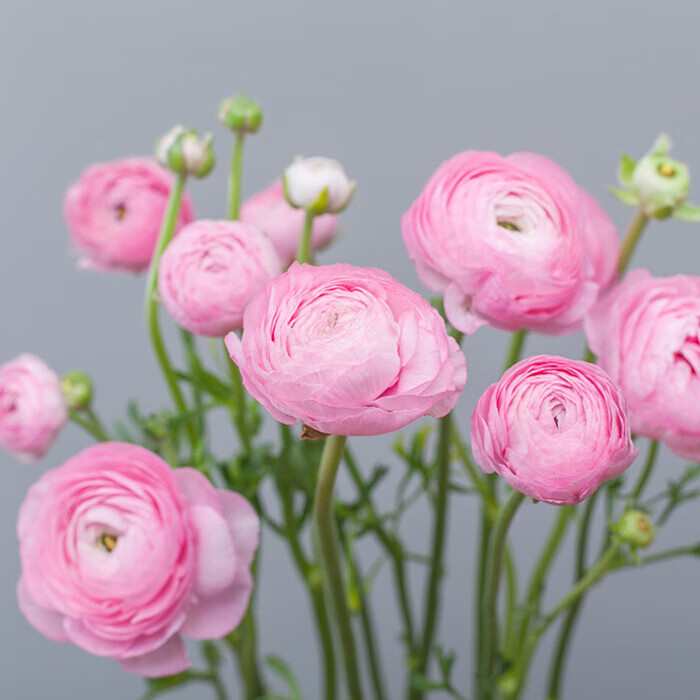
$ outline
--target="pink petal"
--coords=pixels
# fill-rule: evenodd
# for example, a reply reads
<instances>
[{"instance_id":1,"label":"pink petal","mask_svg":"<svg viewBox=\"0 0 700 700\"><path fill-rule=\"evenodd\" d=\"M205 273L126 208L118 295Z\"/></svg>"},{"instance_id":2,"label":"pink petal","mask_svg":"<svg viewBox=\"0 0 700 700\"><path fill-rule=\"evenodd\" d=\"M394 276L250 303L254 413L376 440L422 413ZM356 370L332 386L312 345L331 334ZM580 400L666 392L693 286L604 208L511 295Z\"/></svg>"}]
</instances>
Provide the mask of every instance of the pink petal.
<instances>
[{"instance_id":1,"label":"pink petal","mask_svg":"<svg viewBox=\"0 0 700 700\"><path fill-rule=\"evenodd\" d=\"M187 670L190 665L189 659L180 634L172 636L164 645L147 654L119 660L123 669L131 673L151 678L173 675Z\"/></svg>"},{"instance_id":2,"label":"pink petal","mask_svg":"<svg viewBox=\"0 0 700 700\"><path fill-rule=\"evenodd\" d=\"M221 512L220 504L217 491L203 474L195 469L187 467L182 467L173 472L183 491L186 498L191 505L206 506Z\"/></svg>"},{"instance_id":3,"label":"pink petal","mask_svg":"<svg viewBox=\"0 0 700 700\"><path fill-rule=\"evenodd\" d=\"M259 542L260 521L254 507L242 496L235 492L220 490L218 494L223 508L223 513L232 533L236 553L241 563L248 567L252 564Z\"/></svg>"},{"instance_id":4,"label":"pink petal","mask_svg":"<svg viewBox=\"0 0 700 700\"><path fill-rule=\"evenodd\" d=\"M188 612L188 617L181 630L183 634L196 639L215 639L222 638L231 632L239 625L245 614L253 587L253 578L247 570L243 570L237 577L235 585L213 596L205 597L192 606Z\"/></svg>"},{"instance_id":5,"label":"pink petal","mask_svg":"<svg viewBox=\"0 0 700 700\"><path fill-rule=\"evenodd\" d=\"M23 579L21 577L17 586L17 593L19 609L30 624L42 634L53 641L62 642L70 641L63 626L64 616L56 612L39 607L33 600L29 594Z\"/></svg>"},{"instance_id":6,"label":"pink petal","mask_svg":"<svg viewBox=\"0 0 700 700\"><path fill-rule=\"evenodd\" d=\"M198 533L197 567L195 585L195 592L199 595L206 596L218 593L232 584L237 570L237 554L232 534L228 524L224 517L213 509L205 506L195 506L191 509L192 521Z\"/></svg>"}]
</instances>

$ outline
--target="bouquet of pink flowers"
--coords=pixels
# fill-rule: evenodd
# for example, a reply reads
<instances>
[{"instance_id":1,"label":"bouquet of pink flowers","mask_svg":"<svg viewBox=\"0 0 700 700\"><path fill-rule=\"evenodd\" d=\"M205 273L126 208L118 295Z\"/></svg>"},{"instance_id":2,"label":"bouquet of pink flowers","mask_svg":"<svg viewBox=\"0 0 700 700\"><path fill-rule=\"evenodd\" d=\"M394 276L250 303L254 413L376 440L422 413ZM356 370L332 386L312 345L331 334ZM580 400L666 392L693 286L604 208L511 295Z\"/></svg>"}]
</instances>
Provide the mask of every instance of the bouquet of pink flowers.
<instances>
[{"instance_id":1,"label":"bouquet of pink flowers","mask_svg":"<svg viewBox=\"0 0 700 700\"><path fill-rule=\"evenodd\" d=\"M145 272L145 317L153 349L172 399L169 408L145 415L134 404L126 421L111 428L97 417L91 379L78 370L59 376L40 358L25 354L0 366L0 443L24 463L43 457L68 420L82 427L97 442L37 479L22 504L17 525L22 572L17 588L19 607L29 623L45 636L118 661L125 670L146 677L148 699L186 683L207 683L219 699L228 697L220 672L225 648L236 658L245 699L303 698L292 670L279 657L262 657L256 637L256 565L261 525L285 541L308 597L317 632L321 677L308 698L387 698L370 607L374 571L363 571L354 544L372 537L392 572L400 618L407 699L420 700L435 692L462 700L522 699L534 653L545 634L558 627L546 698L561 700L565 660L583 597L610 572L700 552L700 543L647 555L644 551L678 506L697 495L700 462L700 277L660 278L640 269L626 273L635 247L650 220L700 221L700 209L688 203L689 169L669 157L670 143L664 136L637 162L623 155L615 196L637 210L622 243L607 213L566 172L542 155L466 151L441 164L400 222L405 244L423 283L437 295L429 302L381 270L341 264L314 266L314 252L332 243L356 187L338 162L325 158L297 159L268 189L240 203L244 140L263 124L260 105L239 94L221 103L218 118L234 135L225 220L197 220L186 187L189 178L203 178L214 168L213 137L177 126L158 141L153 158L133 158L92 166L69 188L63 207L79 266L102 271ZM452 672L456 658L437 639L449 507L480 509L475 601L454 612L474 629L473 688L457 688ZM468 378L462 340L485 324L513 333L503 375L478 399L465 440L466 417L453 410ZM411 438L399 435L394 448L403 466L395 508L386 512L374 493L387 468L358 465L350 441L400 430L428 416ZM556 507L553 527L521 587L508 530L526 498ZM430 505L432 521L423 605L411 599L407 584L408 566L416 557L401 537L400 518L421 497ZM543 604L544 584L569 529L577 530L576 572L570 590L550 609ZM521 358L528 333L565 334L584 329L588 343L581 360L549 355ZM661 444L692 463L660 494L645 493ZM223 457L211 445L208 418L217 409L228 412L235 435ZM180 328L184 365L176 368L160 330L163 309ZM600 552L590 553L589 535L598 514L606 533ZM339 469L346 470L356 493L340 498L333 490ZM201 658L193 668L183 637L201 641ZM263 422L279 424L277 445L262 433ZM270 677L287 684L287 696L271 691ZM643 463L630 471L645 437ZM198 336L212 339L208 359Z\"/></svg>"}]
</instances>

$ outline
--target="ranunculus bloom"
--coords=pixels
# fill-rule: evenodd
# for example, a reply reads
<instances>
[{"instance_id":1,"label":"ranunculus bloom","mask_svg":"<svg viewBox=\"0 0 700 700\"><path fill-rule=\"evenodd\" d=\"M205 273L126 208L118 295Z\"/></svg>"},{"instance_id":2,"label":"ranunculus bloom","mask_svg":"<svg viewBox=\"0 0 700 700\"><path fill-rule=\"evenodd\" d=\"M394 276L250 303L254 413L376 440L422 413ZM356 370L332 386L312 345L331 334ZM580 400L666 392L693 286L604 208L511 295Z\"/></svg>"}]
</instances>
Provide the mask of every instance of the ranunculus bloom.
<instances>
[{"instance_id":1,"label":"ranunculus bloom","mask_svg":"<svg viewBox=\"0 0 700 700\"><path fill-rule=\"evenodd\" d=\"M589 345L598 356L598 362L621 386L629 402L632 427L635 433L663 440L676 454L694 461L700 460L700 277L681 275L664 278L653 277L647 270L638 269L631 272L596 305L586 320L585 327Z\"/></svg>"},{"instance_id":2,"label":"ranunculus bloom","mask_svg":"<svg viewBox=\"0 0 700 700\"><path fill-rule=\"evenodd\" d=\"M281 270L281 263L270 240L264 233L252 225L236 221L216 221L200 220L188 225L164 252L159 265L158 284L159 295L165 307L178 324L192 333L213 337L223 337L227 332L241 328L244 311L251 297Z\"/></svg>"},{"instance_id":3,"label":"ranunculus bloom","mask_svg":"<svg viewBox=\"0 0 700 700\"><path fill-rule=\"evenodd\" d=\"M531 153L516 153L506 157L490 152L466 151L443 163L429 180L419 197L401 219L405 244L423 282L434 291L444 294L445 311L452 325L468 334L485 324L511 331L524 328L554 334L578 330L587 311L614 276L619 247L615 227L594 199L575 184L568 174L547 158Z\"/></svg>"},{"instance_id":4,"label":"ranunculus bloom","mask_svg":"<svg viewBox=\"0 0 700 700\"><path fill-rule=\"evenodd\" d=\"M68 190L64 202L64 212L73 246L80 255L79 266L104 271L142 271L148 268L154 251L173 181L173 175L149 158L129 158L90 166ZM189 195L184 194L176 230L192 220L193 216Z\"/></svg>"},{"instance_id":5,"label":"ranunculus bloom","mask_svg":"<svg viewBox=\"0 0 700 700\"><path fill-rule=\"evenodd\" d=\"M32 462L44 455L67 420L68 413L59 378L53 370L41 359L29 354L22 354L15 359L0 366L0 443L21 461Z\"/></svg>"},{"instance_id":6,"label":"ranunculus bloom","mask_svg":"<svg viewBox=\"0 0 700 700\"><path fill-rule=\"evenodd\" d=\"M281 181L277 180L269 187L246 200L241 206L240 219L255 225L269 236L283 263L287 266L295 259L300 241L305 215L303 210L293 208L285 199ZM312 237L311 244L312 250L317 250L328 244L336 234L338 227L338 216L331 213L314 217L312 228Z\"/></svg>"},{"instance_id":7,"label":"ranunculus bloom","mask_svg":"<svg viewBox=\"0 0 700 700\"><path fill-rule=\"evenodd\" d=\"M71 642L93 654L114 658L129 672L154 677L178 673L190 666L181 635L200 639L221 638L235 629L244 615L253 586L250 568L258 542L259 521L253 507L239 494L215 489L201 473L191 468L171 469L160 457L142 447L123 443L104 443L85 450L44 476L30 489L21 508L18 521L22 575L17 587L20 609L31 624L50 639Z\"/></svg>"},{"instance_id":8,"label":"ranunculus bloom","mask_svg":"<svg viewBox=\"0 0 700 700\"><path fill-rule=\"evenodd\" d=\"M225 337L229 353L240 369L247 389L279 422L292 425L297 420L321 433L345 435L371 435L392 432L425 415L443 416L453 408L466 380L466 361L455 340L447 335L443 320L429 303L381 270L340 264L321 267L295 264L254 297L245 312L243 342L234 333Z\"/></svg>"},{"instance_id":9,"label":"ranunculus bloom","mask_svg":"<svg viewBox=\"0 0 700 700\"><path fill-rule=\"evenodd\" d=\"M474 458L485 473L498 473L515 489L534 499L558 505L575 504L590 496L602 483L619 475L629 467L637 453L632 443L625 398L619 387L600 369L592 364L559 357L541 355L523 360L510 369L480 397L471 419L471 435Z\"/></svg>"}]
</instances>

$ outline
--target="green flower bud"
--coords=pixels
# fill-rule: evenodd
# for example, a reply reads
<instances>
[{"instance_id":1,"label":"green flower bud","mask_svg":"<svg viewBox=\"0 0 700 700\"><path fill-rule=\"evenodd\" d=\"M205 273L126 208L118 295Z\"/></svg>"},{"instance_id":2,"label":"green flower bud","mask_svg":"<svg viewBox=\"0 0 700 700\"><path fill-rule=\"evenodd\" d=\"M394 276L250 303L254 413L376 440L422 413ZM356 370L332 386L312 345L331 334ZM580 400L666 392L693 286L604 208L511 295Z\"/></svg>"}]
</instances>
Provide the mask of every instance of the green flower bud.
<instances>
[{"instance_id":1,"label":"green flower bud","mask_svg":"<svg viewBox=\"0 0 700 700\"><path fill-rule=\"evenodd\" d=\"M672 216L677 207L685 201L688 195L690 183L690 174L688 168L684 163L669 158L668 154L671 144L667 137L662 136L657 141L652 150L637 162L629 178L630 191L635 195L644 212L648 216L659 219L664 219Z\"/></svg>"},{"instance_id":2,"label":"green flower bud","mask_svg":"<svg viewBox=\"0 0 700 700\"><path fill-rule=\"evenodd\" d=\"M629 510L624 513L619 521L614 527L615 532L621 541L628 544L634 549L647 547L653 542L655 534L655 529L650 519L646 513L638 510Z\"/></svg>"},{"instance_id":3,"label":"green flower bud","mask_svg":"<svg viewBox=\"0 0 700 700\"><path fill-rule=\"evenodd\" d=\"M61 385L63 393L67 406L73 410L80 410L89 406L92 398L93 389L91 379L81 371L74 370L66 373L61 379Z\"/></svg>"},{"instance_id":4,"label":"green flower bud","mask_svg":"<svg viewBox=\"0 0 700 700\"><path fill-rule=\"evenodd\" d=\"M235 132L248 133L255 133L260 129L263 119L263 113L260 105L241 93L223 100L219 107L218 118L221 124Z\"/></svg>"},{"instance_id":5,"label":"green flower bud","mask_svg":"<svg viewBox=\"0 0 700 700\"><path fill-rule=\"evenodd\" d=\"M212 134L207 134L202 138L198 137L195 130L187 130L181 126L175 126L157 142L155 150L156 159L160 164L176 173L190 175L197 178L201 178L209 174L214 167L215 159L212 146L213 138Z\"/></svg>"}]
</instances>

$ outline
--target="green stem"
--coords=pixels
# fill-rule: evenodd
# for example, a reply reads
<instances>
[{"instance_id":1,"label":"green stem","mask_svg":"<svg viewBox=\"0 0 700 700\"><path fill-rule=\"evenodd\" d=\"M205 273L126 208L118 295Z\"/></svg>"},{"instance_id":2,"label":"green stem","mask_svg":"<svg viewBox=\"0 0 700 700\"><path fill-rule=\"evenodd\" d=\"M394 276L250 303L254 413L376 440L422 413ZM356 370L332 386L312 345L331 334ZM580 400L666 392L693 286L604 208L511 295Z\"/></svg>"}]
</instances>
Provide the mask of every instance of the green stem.
<instances>
[{"instance_id":1,"label":"green stem","mask_svg":"<svg viewBox=\"0 0 700 700\"><path fill-rule=\"evenodd\" d=\"M312 229L313 221L315 215L310 211L305 211L305 215L302 232L297 253L297 262L302 263L307 263L310 261Z\"/></svg>"},{"instance_id":2,"label":"green stem","mask_svg":"<svg viewBox=\"0 0 700 700\"><path fill-rule=\"evenodd\" d=\"M494 524L489 543L484 590L484 596L482 603L484 610L484 623L482 631L482 638L483 650L481 655L482 665L478 672L482 688L481 694L486 698L494 698L494 678L496 667L498 644L498 592L508 529L518 508L525 499L524 494L515 491L503 506Z\"/></svg>"},{"instance_id":3,"label":"green stem","mask_svg":"<svg viewBox=\"0 0 700 700\"><path fill-rule=\"evenodd\" d=\"M517 698L522 689L526 679L526 675L530 660L540 639L549 627L561 613L572 605L594 584L602 577L618 555L621 546L620 542L614 541L595 565L590 568L584 576L560 601L548 614L544 616L539 626L530 633L527 640L518 663L517 674L517 685L516 690L506 696L506 700Z\"/></svg>"},{"instance_id":4,"label":"green stem","mask_svg":"<svg viewBox=\"0 0 700 700\"><path fill-rule=\"evenodd\" d=\"M236 221L239 217L241 194L242 168L245 136L245 132L236 132L228 181L228 218Z\"/></svg>"},{"instance_id":5,"label":"green stem","mask_svg":"<svg viewBox=\"0 0 700 700\"><path fill-rule=\"evenodd\" d=\"M371 500L365 497L364 502L370 517L369 525L385 549L391 560L394 576L394 580L404 625L404 636L407 647L412 650L414 641L414 631L413 620L406 578L406 563L405 554L400 542L382 526L380 519ZM345 460L352 479L359 493L363 495L365 486L356 462L349 448L345 449Z\"/></svg>"},{"instance_id":6,"label":"green stem","mask_svg":"<svg viewBox=\"0 0 700 700\"><path fill-rule=\"evenodd\" d=\"M285 484L280 479L277 484L282 503L286 538L294 561L300 574L307 584L315 617L320 650L323 658L324 678L324 700L336 700L336 679L334 646L331 628L321 585L314 579L314 570L302 548L293 506L292 494Z\"/></svg>"},{"instance_id":7,"label":"green stem","mask_svg":"<svg viewBox=\"0 0 700 700\"><path fill-rule=\"evenodd\" d=\"M69 411L69 417L71 421L82 428L100 442L109 441L110 437L94 413L90 410L86 409L84 412L86 417L81 416L79 412L72 410Z\"/></svg>"},{"instance_id":8,"label":"green stem","mask_svg":"<svg viewBox=\"0 0 700 700\"><path fill-rule=\"evenodd\" d=\"M257 700L265 695L265 690L257 663L256 656L257 638L254 620L252 616L252 600L239 629L225 638L238 660L239 667L243 682L243 688L245 700Z\"/></svg>"},{"instance_id":9,"label":"green stem","mask_svg":"<svg viewBox=\"0 0 700 700\"><path fill-rule=\"evenodd\" d=\"M195 408L195 412L193 416L193 421L200 439L204 436L206 431L205 426L204 407L201 390L202 380L202 369L196 349L195 341L193 335L187 331L181 328L181 335L190 374L192 378L192 395Z\"/></svg>"},{"instance_id":10,"label":"green stem","mask_svg":"<svg viewBox=\"0 0 700 700\"><path fill-rule=\"evenodd\" d=\"M314 515L319 546L324 569L325 578L333 605L333 609L343 652L346 679L351 698L361 700L363 696L358 667L354 637L347 604L338 548L338 541L333 511L333 489L346 440L344 436L330 435L326 439L318 476L314 505Z\"/></svg>"},{"instance_id":11,"label":"green stem","mask_svg":"<svg viewBox=\"0 0 700 700\"><path fill-rule=\"evenodd\" d=\"M515 654L523 645L529 629L532 616L538 612L544 588L545 578L565 534L573 508L568 506L560 508L557 519L532 575L528 589L525 606L521 622L517 649L506 650L506 657L513 660Z\"/></svg>"},{"instance_id":12,"label":"green stem","mask_svg":"<svg viewBox=\"0 0 700 700\"><path fill-rule=\"evenodd\" d=\"M434 518L429 581L424 608L424 624L422 641L415 670L422 675L426 671L434 639L438 617L440 584L444 574L444 561L445 535L448 512L449 478L450 468L450 449L453 425L449 414L440 419L437 464L437 491L434 509ZM416 700L422 697L422 691L412 687L408 695L412 700Z\"/></svg>"},{"instance_id":13,"label":"green stem","mask_svg":"<svg viewBox=\"0 0 700 700\"><path fill-rule=\"evenodd\" d=\"M251 451L251 443L246 418L246 395L240 371L236 364L230 359L228 363L233 396L233 406L231 409L231 416L235 426L241 445L243 455L249 455Z\"/></svg>"},{"instance_id":14,"label":"green stem","mask_svg":"<svg viewBox=\"0 0 700 700\"><path fill-rule=\"evenodd\" d=\"M632 493L628 502L628 507L637 502L642 494L652 473L657 457L660 444L658 440L650 440L646 461L639 479Z\"/></svg>"},{"instance_id":15,"label":"green stem","mask_svg":"<svg viewBox=\"0 0 700 700\"><path fill-rule=\"evenodd\" d=\"M565 664L573 633L584 598L583 594L570 607L563 622L555 648L555 654L550 673L548 698L554 699L560 696ZM595 492L588 500L586 504L583 517L579 526L576 551L575 572L574 580L580 580L585 573L590 525L593 511L598 492Z\"/></svg>"},{"instance_id":16,"label":"green stem","mask_svg":"<svg viewBox=\"0 0 700 700\"><path fill-rule=\"evenodd\" d=\"M176 375L168 356L159 326L156 293L159 263L162 255L173 236L186 183L186 175L178 174L175 179L171 192L154 253L150 265L146 282L145 311L148 330L156 357L175 405L178 412L183 414L187 410L183 395L178 384ZM197 439L196 434L192 425L188 423L187 430L192 449L196 449Z\"/></svg>"},{"instance_id":17,"label":"green stem","mask_svg":"<svg viewBox=\"0 0 700 700\"><path fill-rule=\"evenodd\" d=\"M638 562L628 566L642 566L662 562L674 558L682 556L691 556L696 557L700 556L700 544L694 544L696 545L684 546L671 549L652 555L640 558ZM623 566L619 569L627 568Z\"/></svg>"},{"instance_id":18,"label":"green stem","mask_svg":"<svg viewBox=\"0 0 700 700\"><path fill-rule=\"evenodd\" d=\"M510 345L504 366L504 372L519 361L523 349L524 343L527 333L525 330L521 330L512 334Z\"/></svg>"},{"instance_id":19,"label":"green stem","mask_svg":"<svg viewBox=\"0 0 700 700\"><path fill-rule=\"evenodd\" d=\"M508 655L508 651L516 637L517 617L517 601L518 593L517 574L514 560L509 548L506 548L505 559L506 585L506 608L505 629L504 654L508 659L513 657Z\"/></svg>"},{"instance_id":20,"label":"green stem","mask_svg":"<svg viewBox=\"0 0 700 700\"><path fill-rule=\"evenodd\" d=\"M618 272L621 277L626 270L636 247L649 220L649 219L640 208L636 213L628 229L622 244L620 254L618 261Z\"/></svg>"}]
</instances>

